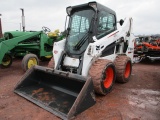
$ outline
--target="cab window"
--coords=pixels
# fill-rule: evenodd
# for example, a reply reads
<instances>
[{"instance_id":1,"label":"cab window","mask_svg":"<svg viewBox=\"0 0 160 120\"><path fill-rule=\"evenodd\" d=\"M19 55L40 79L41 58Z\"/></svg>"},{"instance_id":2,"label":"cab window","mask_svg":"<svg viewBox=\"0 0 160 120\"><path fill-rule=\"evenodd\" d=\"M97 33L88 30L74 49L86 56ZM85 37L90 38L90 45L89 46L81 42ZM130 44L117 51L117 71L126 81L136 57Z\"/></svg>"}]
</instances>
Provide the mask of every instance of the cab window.
<instances>
[{"instance_id":1,"label":"cab window","mask_svg":"<svg viewBox=\"0 0 160 120\"><path fill-rule=\"evenodd\" d=\"M114 15L111 14L104 11L100 11L102 12L99 12L98 19L98 26L97 35L104 35L102 34L106 35L114 31L115 29L115 19Z\"/></svg>"}]
</instances>

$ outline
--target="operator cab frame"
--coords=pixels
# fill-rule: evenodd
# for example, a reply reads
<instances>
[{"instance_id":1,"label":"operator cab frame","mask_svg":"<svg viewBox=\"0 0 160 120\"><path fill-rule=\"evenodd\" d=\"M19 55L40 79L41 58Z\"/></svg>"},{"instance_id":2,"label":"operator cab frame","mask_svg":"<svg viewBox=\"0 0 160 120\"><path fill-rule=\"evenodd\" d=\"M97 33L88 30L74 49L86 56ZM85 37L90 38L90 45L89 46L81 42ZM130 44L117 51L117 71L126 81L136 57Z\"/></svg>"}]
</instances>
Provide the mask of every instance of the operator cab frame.
<instances>
[{"instance_id":1,"label":"operator cab frame","mask_svg":"<svg viewBox=\"0 0 160 120\"><path fill-rule=\"evenodd\" d=\"M114 31L117 30L116 21L116 13L112 10L96 2L90 2L85 4L74 6L70 6L66 8L66 11L69 17L68 26L67 30L65 46L64 51L63 51L56 67L57 71L58 70L68 71L72 73L81 74L82 70L84 55L85 52L89 44L95 42L93 39L94 36L98 40L109 34ZM72 60L73 58L75 62L76 61L75 65L72 64ZM66 22L67 24L67 20L66 18Z\"/></svg>"},{"instance_id":2,"label":"operator cab frame","mask_svg":"<svg viewBox=\"0 0 160 120\"><path fill-rule=\"evenodd\" d=\"M116 12L96 2L90 2L85 4L74 6L70 6L66 8L66 11L69 17L69 21L67 31L66 42L65 46L65 50L68 56L77 58L80 56L82 56L86 49L89 44L89 43L94 42L93 37L94 36L96 36L97 39L100 39L105 36L116 30L117 30L116 21Z\"/></svg>"}]
</instances>

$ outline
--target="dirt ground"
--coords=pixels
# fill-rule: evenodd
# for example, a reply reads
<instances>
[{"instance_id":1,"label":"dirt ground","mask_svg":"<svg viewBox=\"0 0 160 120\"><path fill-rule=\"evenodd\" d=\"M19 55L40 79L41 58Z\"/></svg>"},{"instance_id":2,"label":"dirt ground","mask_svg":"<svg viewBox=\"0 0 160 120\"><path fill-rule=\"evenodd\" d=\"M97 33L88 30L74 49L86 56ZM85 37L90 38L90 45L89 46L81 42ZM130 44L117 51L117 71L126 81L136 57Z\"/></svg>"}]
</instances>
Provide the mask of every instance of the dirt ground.
<instances>
[{"instance_id":1,"label":"dirt ground","mask_svg":"<svg viewBox=\"0 0 160 120\"><path fill-rule=\"evenodd\" d=\"M160 61L155 62L143 63L134 64L132 73L130 81L126 84L122 84L116 83L112 92L105 96L96 96L97 103L92 107L88 109L82 113L76 116L74 120L160 120ZM20 79L24 73L21 68L21 59L15 59L11 67L7 69L0 69L0 120L45 120L43 119L50 120L59 120L61 119L34 104L23 98L13 92L15 86ZM43 66L47 66L47 62L39 63Z\"/></svg>"}]
</instances>

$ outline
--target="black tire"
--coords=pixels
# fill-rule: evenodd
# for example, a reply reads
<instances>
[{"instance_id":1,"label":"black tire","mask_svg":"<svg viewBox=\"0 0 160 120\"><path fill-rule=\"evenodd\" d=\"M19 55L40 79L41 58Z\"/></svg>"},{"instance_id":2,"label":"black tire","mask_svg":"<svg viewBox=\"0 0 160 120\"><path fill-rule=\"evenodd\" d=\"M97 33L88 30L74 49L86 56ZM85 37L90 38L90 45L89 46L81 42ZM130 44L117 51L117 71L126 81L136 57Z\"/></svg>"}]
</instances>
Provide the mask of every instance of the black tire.
<instances>
[{"instance_id":1,"label":"black tire","mask_svg":"<svg viewBox=\"0 0 160 120\"><path fill-rule=\"evenodd\" d=\"M132 69L132 63L130 58L124 55L121 55L117 56L114 63L115 63L116 71L117 72L116 77L116 81L121 83L125 83L128 82L131 75Z\"/></svg>"},{"instance_id":2,"label":"black tire","mask_svg":"<svg viewBox=\"0 0 160 120\"><path fill-rule=\"evenodd\" d=\"M94 62L96 63L93 63L89 71L89 75L90 75L93 81L94 88L95 92L99 94L104 95L108 94L112 89L115 82L116 76L115 66L114 63L109 60L100 59L96 61ZM107 75L108 73L108 77Z\"/></svg>"},{"instance_id":3,"label":"black tire","mask_svg":"<svg viewBox=\"0 0 160 120\"><path fill-rule=\"evenodd\" d=\"M54 57L52 57L49 62L48 65L49 68L53 68L54 70L55 66Z\"/></svg>"},{"instance_id":4,"label":"black tire","mask_svg":"<svg viewBox=\"0 0 160 120\"><path fill-rule=\"evenodd\" d=\"M12 62L12 56L8 54L5 54L2 60L1 68L7 68L11 66Z\"/></svg>"},{"instance_id":5,"label":"black tire","mask_svg":"<svg viewBox=\"0 0 160 120\"><path fill-rule=\"evenodd\" d=\"M39 61L37 56L34 54L28 54L24 56L22 62L22 68L25 72L26 71L30 68L35 65L39 65Z\"/></svg>"}]
</instances>

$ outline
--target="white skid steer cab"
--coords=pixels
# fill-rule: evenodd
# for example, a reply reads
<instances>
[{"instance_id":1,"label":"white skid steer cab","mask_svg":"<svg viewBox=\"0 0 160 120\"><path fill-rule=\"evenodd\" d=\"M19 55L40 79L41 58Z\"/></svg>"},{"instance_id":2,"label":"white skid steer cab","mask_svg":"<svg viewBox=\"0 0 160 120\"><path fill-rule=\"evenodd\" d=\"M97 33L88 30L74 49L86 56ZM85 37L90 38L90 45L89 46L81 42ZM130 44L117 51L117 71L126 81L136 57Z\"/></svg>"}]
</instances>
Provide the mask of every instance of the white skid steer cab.
<instances>
[{"instance_id":1,"label":"white skid steer cab","mask_svg":"<svg viewBox=\"0 0 160 120\"><path fill-rule=\"evenodd\" d=\"M70 119L92 106L96 103L95 98L95 93L99 94L104 95L108 94L112 89L115 82L116 81L123 83L128 82L132 71L132 67L134 47L134 42L135 38L132 32L132 18L126 18L118 22L121 26L120 29L117 29L117 21L116 14L114 11L96 2L91 2L75 6L71 6L66 8L68 19L66 19L68 24L66 32L66 37L64 40L54 43L53 50L53 57L49 63L49 67L35 66L28 70L21 80L17 85L14 92L38 105L63 119Z\"/></svg>"}]
</instances>

